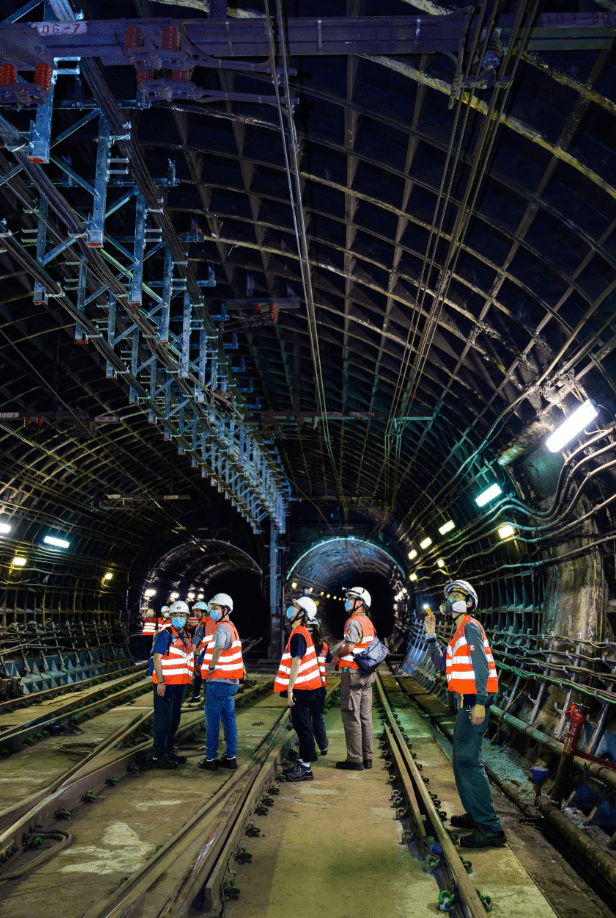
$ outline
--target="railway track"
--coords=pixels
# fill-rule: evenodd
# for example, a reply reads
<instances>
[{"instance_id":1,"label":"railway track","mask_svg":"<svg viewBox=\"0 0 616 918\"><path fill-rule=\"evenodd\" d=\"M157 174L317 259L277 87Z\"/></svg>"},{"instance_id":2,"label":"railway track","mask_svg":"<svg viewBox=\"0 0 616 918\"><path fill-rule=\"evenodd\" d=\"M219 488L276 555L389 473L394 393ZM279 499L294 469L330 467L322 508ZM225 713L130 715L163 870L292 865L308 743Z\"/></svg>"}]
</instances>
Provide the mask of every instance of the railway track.
<instances>
[{"instance_id":1,"label":"railway track","mask_svg":"<svg viewBox=\"0 0 616 918\"><path fill-rule=\"evenodd\" d=\"M241 734L252 744L251 753L235 772L205 772L185 766L171 773L149 770L135 775L150 740L127 750L123 743L143 725L145 715L137 718L102 744L87 758L44 789L24 812L25 800L11 812L0 813L0 861L5 860L0 873L5 895L13 896L33 913L22 878L30 876L34 895L56 863L62 864L85 834L101 790L108 806L121 797L123 785L125 798L134 797L141 781L156 781L165 791L151 791L155 800L169 795L171 787L198 785L199 795L188 819L154 851L152 855L116 888L81 910L65 910L61 913L90 918L118 918L122 915L188 916L194 903L198 903L200 915L219 915L225 896L234 894L224 881L228 863L233 858L255 813L267 813L277 789L273 784L277 769L291 740L288 710L271 691L273 680L269 678L237 696L238 722L244 716ZM203 711L187 707L177 736L194 739L204 725ZM40 853L31 850L34 839L48 849ZM258 733L248 733L250 725L265 728ZM5 911L0 905L0 914L20 915L21 911ZM68 829L77 816L76 829Z\"/></svg>"},{"instance_id":2,"label":"railway track","mask_svg":"<svg viewBox=\"0 0 616 918\"><path fill-rule=\"evenodd\" d=\"M146 680L147 668L142 664L131 668L122 676L115 675L101 685L98 677L93 685L73 686L62 692L56 692L51 699L43 692L35 708L27 711L7 712L0 716L0 758L4 758L50 735L60 733L69 724L77 724L115 706L119 702L134 699L148 691L150 686ZM64 702L64 695L69 693L74 696ZM30 696L32 700L38 696Z\"/></svg>"},{"instance_id":3,"label":"railway track","mask_svg":"<svg viewBox=\"0 0 616 918\"><path fill-rule=\"evenodd\" d=\"M443 822L444 814L438 808L440 802L429 788L429 778L422 776L422 765L416 761L417 755L391 700L392 689L398 692L399 688L393 677L378 672L376 682L377 705L384 727L379 741L389 769L393 803L397 803L398 817L409 822L404 838L411 843L417 856L425 861L427 869L433 872L441 889L439 896L439 908L467 918L484 918L491 905L488 896L482 896L468 872L469 862L458 847Z\"/></svg>"}]
</instances>

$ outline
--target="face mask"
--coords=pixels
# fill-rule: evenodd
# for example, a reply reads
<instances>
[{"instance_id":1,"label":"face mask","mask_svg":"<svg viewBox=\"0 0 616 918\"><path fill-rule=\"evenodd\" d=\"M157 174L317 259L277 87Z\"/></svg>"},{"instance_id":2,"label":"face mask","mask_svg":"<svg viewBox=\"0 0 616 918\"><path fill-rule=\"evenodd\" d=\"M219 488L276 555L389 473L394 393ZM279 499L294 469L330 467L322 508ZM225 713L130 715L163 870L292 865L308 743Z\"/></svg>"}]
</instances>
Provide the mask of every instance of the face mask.
<instances>
[{"instance_id":1,"label":"face mask","mask_svg":"<svg viewBox=\"0 0 616 918\"><path fill-rule=\"evenodd\" d=\"M289 621L293 619L297 613L297 612L294 606L289 606L286 611L286 616Z\"/></svg>"},{"instance_id":2,"label":"face mask","mask_svg":"<svg viewBox=\"0 0 616 918\"><path fill-rule=\"evenodd\" d=\"M351 611L351 609L353 605L353 600L348 598L345 602L345 611Z\"/></svg>"},{"instance_id":3,"label":"face mask","mask_svg":"<svg viewBox=\"0 0 616 918\"><path fill-rule=\"evenodd\" d=\"M456 615L467 612L467 605L465 600L459 600L452 603L453 610Z\"/></svg>"},{"instance_id":4,"label":"face mask","mask_svg":"<svg viewBox=\"0 0 616 918\"><path fill-rule=\"evenodd\" d=\"M173 627L178 631L183 630L185 623L185 618L181 617L172 617L172 623Z\"/></svg>"},{"instance_id":5,"label":"face mask","mask_svg":"<svg viewBox=\"0 0 616 918\"><path fill-rule=\"evenodd\" d=\"M217 622L221 620L222 618L222 611L220 610L211 609L210 612L210 617L212 621Z\"/></svg>"}]
</instances>

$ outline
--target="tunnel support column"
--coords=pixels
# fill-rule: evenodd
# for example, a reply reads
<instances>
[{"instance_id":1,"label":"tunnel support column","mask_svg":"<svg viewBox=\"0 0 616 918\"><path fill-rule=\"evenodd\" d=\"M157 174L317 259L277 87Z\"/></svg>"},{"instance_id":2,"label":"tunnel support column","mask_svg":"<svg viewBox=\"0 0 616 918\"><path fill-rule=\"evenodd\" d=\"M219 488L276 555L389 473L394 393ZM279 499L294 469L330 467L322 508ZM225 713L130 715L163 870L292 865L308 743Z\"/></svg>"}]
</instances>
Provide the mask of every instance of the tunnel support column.
<instances>
[{"instance_id":1,"label":"tunnel support column","mask_svg":"<svg viewBox=\"0 0 616 918\"><path fill-rule=\"evenodd\" d=\"M280 658L282 651L282 645L283 633L280 610L279 567L279 556L277 531L272 521L270 524L269 583L270 619L270 639L269 656L276 659Z\"/></svg>"}]
</instances>

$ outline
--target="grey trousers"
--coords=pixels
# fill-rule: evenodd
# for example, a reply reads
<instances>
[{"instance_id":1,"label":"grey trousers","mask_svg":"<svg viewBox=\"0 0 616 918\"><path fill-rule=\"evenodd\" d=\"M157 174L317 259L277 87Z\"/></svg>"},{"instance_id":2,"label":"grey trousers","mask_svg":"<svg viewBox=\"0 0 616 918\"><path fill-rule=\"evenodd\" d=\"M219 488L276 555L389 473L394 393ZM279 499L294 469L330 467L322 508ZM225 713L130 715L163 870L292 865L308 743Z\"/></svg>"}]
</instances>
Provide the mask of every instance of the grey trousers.
<instances>
[{"instance_id":1,"label":"grey trousers","mask_svg":"<svg viewBox=\"0 0 616 918\"><path fill-rule=\"evenodd\" d=\"M484 765L481 760L483 738L488 728L489 720L489 705L486 709L486 718L481 725L475 726L471 724L468 710L460 708L457 713L453 739L453 767L457 790L464 809L480 825L497 832L503 831L493 803L489 784Z\"/></svg>"},{"instance_id":2,"label":"grey trousers","mask_svg":"<svg viewBox=\"0 0 616 918\"><path fill-rule=\"evenodd\" d=\"M344 728L347 751L347 757L349 761L360 762L366 759L371 759L373 754L372 695L372 686L375 680L375 673L365 676L359 671L346 668L341 671L340 694L342 723Z\"/></svg>"}]
</instances>

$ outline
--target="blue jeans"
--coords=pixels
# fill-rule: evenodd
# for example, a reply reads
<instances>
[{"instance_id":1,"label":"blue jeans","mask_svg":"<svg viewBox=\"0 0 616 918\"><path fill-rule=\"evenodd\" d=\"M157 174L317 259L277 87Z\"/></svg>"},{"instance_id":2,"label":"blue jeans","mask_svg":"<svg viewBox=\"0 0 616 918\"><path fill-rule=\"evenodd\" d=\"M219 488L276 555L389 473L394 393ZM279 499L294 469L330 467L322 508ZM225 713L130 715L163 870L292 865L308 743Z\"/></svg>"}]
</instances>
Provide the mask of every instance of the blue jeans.
<instances>
[{"instance_id":1,"label":"blue jeans","mask_svg":"<svg viewBox=\"0 0 616 918\"><path fill-rule=\"evenodd\" d=\"M206 686L205 715L206 723L206 754L208 759L216 759L218 750L220 721L222 719L226 744L226 756L235 757L237 752L237 730L235 718L235 707L234 696L238 691L239 686L228 683L207 681Z\"/></svg>"}]
</instances>

